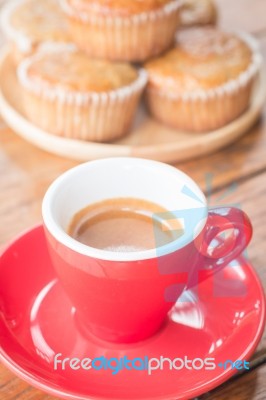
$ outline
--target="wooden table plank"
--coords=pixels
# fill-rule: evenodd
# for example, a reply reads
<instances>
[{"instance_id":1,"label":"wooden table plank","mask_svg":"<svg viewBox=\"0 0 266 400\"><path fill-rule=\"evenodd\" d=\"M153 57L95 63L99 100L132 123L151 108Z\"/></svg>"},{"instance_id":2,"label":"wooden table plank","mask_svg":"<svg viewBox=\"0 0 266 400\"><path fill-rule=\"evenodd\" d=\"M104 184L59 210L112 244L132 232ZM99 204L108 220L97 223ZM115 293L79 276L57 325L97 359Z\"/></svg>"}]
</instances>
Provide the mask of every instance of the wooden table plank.
<instances>
[{"instance_id":1,"label":"wooden table plank","mask_svg":"<svg viewBox=\"0 0 266 400\"><path fill-rule=\"evenodd\" d=\"M201 397L201 400L227 400L231 399L236 400L265 400L266 396L266 364L238 378L226 383L219 388L209 394Z\"/></svg>"},{"instance_id":2,"label":"wooden table plank","mask_svg":"<svg viewBox=\"0 0 266 400\"><path fill-rule=\"evenodd\" d=\"M1 178L0 203L0 216L2 224L6 229L0 229L0 243L3 243L21 230L29 227L36 222L41 221L41 200L50 183L61 173L76 164L76 163L53 156L36 149L32 151L32 146L15 137L12 133L13 146L4 142L0 150L0 174ZM245 143L246 151L246 158L237 165L237 160L240 157L236 150L231 148L226 151L194 163L183 164L180 167L187 172L194 178L210 171L217 171L218 178L214 181L213 189L216 191L219 181L219 171L225 171L226 175L230 175L230 172L239 168L238 175L243 179L246 175L241 175L241 171L248 171L243 164L243 169L240 170L242 163L247 163L251 159L247 147L252 154L252 149ZM258 176L244 184L240 184L237 192L228 196L228 201L240 201L248 206L252 217L254 212L261 213L263 218L265 218L264 205L264 199L265 193L262 188L266 185L265 174L259 174ZM259 165L262 171L266 168L266 158L257 157L261 160ZM266 224L256 227L256 232L264 231ZM221 192L217 192L210 204L215 204L216 198L220 196ZM204 189L204 179L197 180ZM252 176L261 171L255 167ZM230 158L230 153L236 160L235 165ZM258 242L257 251L263 242L262 239ZM263 245L259 255L263 259ZM220 184L222 187L226 187L228 182ZM256 197L255 195L259 190L263 191ZM253 198L250 191L252 186L253 190ZM256 207L254 207L254 201L256 201ZM22 152L23 157L19 157ZM230 176L230 180L234 177Z\"/></svg>"},{"instance_id":3,"label":"wooden table plank","mask_svg":"<svg viewBox=\"0 0 266 400\"><path fill-rule=\"evenodd\" d=\"M0 216L1 226L6 227L0 230L0 244L3 244L21 231L28 228L41 221L41 201L45 192L50 184L55 178L66 170L78 164L72 161L53 156L35 147L19 138L13 133L7 129L2 129L0 133Z\"/></svg>"},{"instance_id":4,"label":"wooden table plank","mask_svg":"<svg viewBox=\"0 0 266 400\"><path fill-rule=\"evenodd\" d=\"M77 164L76 162L56 157L34 147L21 139L7 129L0 131L0 180L1 184L0 199L0 217L4 219L6 230L0 230L0 244L4 242L41 219L40 208L42 198L49 184L61 173ZM264 124L265 112L263 118L251 131L237 143L226 149L208 157L181 164L178 167L188 174L206 191L206 184L213 192L234 182L243 180L256 175L266 169L266 124Z\"/></svg>"}]
</instances>

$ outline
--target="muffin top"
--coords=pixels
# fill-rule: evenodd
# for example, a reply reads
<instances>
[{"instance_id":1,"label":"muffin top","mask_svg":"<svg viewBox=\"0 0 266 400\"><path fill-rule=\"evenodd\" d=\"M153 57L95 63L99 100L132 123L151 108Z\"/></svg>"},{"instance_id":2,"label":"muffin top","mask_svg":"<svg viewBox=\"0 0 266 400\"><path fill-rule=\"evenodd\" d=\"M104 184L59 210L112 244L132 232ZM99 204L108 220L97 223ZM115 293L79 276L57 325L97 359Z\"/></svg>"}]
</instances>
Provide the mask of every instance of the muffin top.
<instances>
[{"instance_id":1,"label":"muffin top","mask_svg":"<svg viewBox=\"0 0 266 400\"><path fill-rule=\"evenodd\" d=\"M222 32L214 28L209 27L207 28L194 28L181 31L177 36L177 40L176 47L157 59L153 59L145 65L149 75L150 84L154 86L160 87L174 93L179 92L192 92L200 90L206 90L214 88L236 78L250 66L253 55L251 50L247 44L241 39L233 34Z\"/></svg>"},{"instance_id":2,"label":"muffin top","mask_svg":"<svg viewBox=\"0 0 266 400\"><path fill-rule=\"evenodd\" d=\"M31 83L42 87L63 89L64 91L87 92L103 92L110 91L132 84L138 77L138 73L133 67L128 64L122 63L115 63L104 61L93 60L78 50L67 49L53 51L40 53L32 57L27 60L28 65L26 74L28 79Z\"/></svg>"},{"instance_id":3,"label":"muffin top","mask_svg":"<svg viewBox=\"0 0 266 400\"><path fill-rule=\"evenodd\" d=\"M13 3L10 3L11 8L9 9L8 22L12 29L25 36L30 39L33 43L37 43L45 41L59 41L66 42L69 40L67 30L67 24L62 13L57 0L24 0ZM7 5L7 11L9 6Z\"/></svg>"},{"instance_id":4,"label":"muffin top","mask_svg":"<svg viewBox=\"0 0 266 400\"><path fill-rule=\"evenodd\" d=\"M124 17L151 11L156 10L164 6L169 3L172 3L180 0L66 0L69 6L78 11L96 14L97 15L114 15Z\"/></svg>"}]
</instances>

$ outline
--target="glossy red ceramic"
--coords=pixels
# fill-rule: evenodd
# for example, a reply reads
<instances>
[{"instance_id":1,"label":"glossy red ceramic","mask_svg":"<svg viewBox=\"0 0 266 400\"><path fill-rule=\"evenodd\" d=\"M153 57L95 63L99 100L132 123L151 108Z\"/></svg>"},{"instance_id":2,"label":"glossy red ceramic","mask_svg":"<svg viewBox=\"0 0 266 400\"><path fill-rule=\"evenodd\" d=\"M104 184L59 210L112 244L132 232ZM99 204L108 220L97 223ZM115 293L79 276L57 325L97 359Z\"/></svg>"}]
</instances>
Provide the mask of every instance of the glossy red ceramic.
<instances>
[{"instance_id":1,"label":"glossy red ceramic","mask_svg":"<svg viewBox=\"0 0 266 400\"><path fill-rule=\"evenodd\" d=\"M210 209L205 227L195 240L176 251L161 255L159 250L156 258L140 259L137 255L135 261L113 261L82 254L70 248L56 239L50 231L45 229L50 256L58 277L76 310L81 324L102 339L119 343L133 343L147 338L155 333L162 325L169 311L186 288L198 285L199 276L209 278L242 253L249 243L252 235L252 227L249 219L244 212L237 208L226 208ZM218 234L230 229L234 229L235 235L230 236L226 242L214 248L211 254L209 249L212 241Z\"/></svg>"},{"instance_id":2,"label":"glossy red ceramic","mask_svg":"<svg viewBox=\"0 0 266 400\"><path fill-rule=\"evenodd\" d=\"M146 340L133 344L114 344L98 339L88 331L84 332L76 319L75 312L59 283L51 264L42 225L17 238L3 253L0 259L0 360L13 372L30 384L55 396L73 400L104 399L120 400L125 399L159 400L190 399L212 389L223 382L236 372L229 365L225 368L221 365L227 360L248 360L259 342L265 325L265 302L262 287L251 265L242 258L237 259L214 277L203 282L199 286L184 293L175 305L163 327L153 336ZM54 358L60 352L63 357L76 358L114 357L119 359L126 356L130 359L147 357L154 358L167 357L171 359L187 357L192 360L196 358L215 358L216 368L212 370L170 370L166 367L162 370L156 370L150 375L144 370L122 370L114 376L110 369L92 370L54 369Z\"/></svg>"}]
</instances>

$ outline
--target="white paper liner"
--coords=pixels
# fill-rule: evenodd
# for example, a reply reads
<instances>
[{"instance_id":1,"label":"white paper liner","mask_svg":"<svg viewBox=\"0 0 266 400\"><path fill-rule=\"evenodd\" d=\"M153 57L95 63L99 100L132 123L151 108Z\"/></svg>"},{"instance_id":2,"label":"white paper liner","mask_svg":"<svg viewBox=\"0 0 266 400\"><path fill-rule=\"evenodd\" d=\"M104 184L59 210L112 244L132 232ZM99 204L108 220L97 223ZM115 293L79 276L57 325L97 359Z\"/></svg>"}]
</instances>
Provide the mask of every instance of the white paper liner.
<instances>
[{"instance_id":1,"label":"white paper liner","mask_svg":"<svg viewBox=\"0 0 266 400\"><path fill-rule=\"evenodd\" d=\"M62 7L66 14L70 16L80 20L86 23L101 25L101 24L116 25L144 24L148 21L154 21L165 16L173 13L181 8L183 4L183 0L174 0L157 9L130 16L125 17L117 16L113 16L93 15L85 12L81 12L70 6L68 0L59 0Z\"/></svg>"}]
</instances>

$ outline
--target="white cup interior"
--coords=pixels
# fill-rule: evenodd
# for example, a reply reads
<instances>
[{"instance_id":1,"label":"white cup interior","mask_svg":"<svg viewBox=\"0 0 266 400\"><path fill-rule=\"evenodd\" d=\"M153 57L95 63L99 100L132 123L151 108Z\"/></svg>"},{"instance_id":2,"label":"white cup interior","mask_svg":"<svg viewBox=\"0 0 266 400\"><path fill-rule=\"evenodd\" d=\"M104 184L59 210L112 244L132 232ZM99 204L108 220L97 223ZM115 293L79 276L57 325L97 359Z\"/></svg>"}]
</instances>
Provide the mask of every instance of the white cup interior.
<instances>
[{"instance_id":1,"label":"white cup interior","mask_svg":"<svg viewBox=\"0 0 266 400\"><path fill-rule=\"evenodd\" d=\"M168 165L154 161L134 158L111 158L89 162L80 165L68 171L55 180L49 188L44 198L42 210L44 223L49 231L59 242L80 253L100 259L123 261L129 261L152 258L158 255L157 249L153 249L139 252L119 253L96 249L85 245L70 237L67 233L67 229L74 215L79 211L89 205L106 199L127 197L147 200L155 203L170 211L199 210L200 218L193 220L193 212L191 212L190 231L184 236L182 241L177 241L169 247L165 246L164 253L169 253L187 244L200 233L206 222L207 210L205 197L194 181L181 171Z\"/></svg>"}]
</instances>

